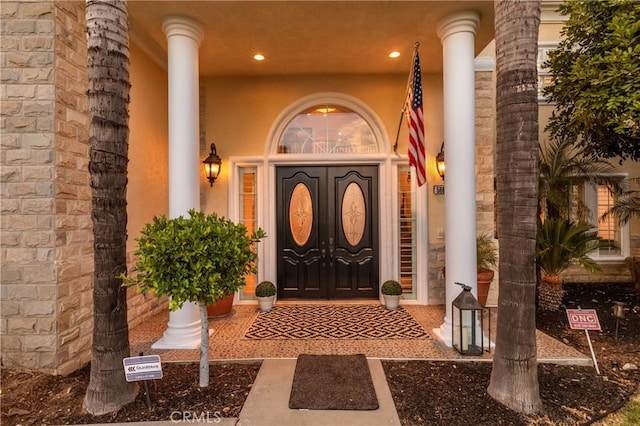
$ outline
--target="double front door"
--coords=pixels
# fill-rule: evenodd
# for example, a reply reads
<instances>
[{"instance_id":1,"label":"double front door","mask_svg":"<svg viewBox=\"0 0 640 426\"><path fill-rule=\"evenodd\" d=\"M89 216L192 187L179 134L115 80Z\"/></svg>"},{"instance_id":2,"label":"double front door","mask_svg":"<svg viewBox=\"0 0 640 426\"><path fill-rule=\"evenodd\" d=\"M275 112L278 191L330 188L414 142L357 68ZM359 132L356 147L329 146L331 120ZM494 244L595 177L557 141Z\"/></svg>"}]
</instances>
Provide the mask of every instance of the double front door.
<instances>
[{"instance_id":1,"label":"double front door","mask_svg":"<svg viewBox=\"0 0 640 426\"><path fill-rule=\"evenodd\" d=\"M333 299L378 298L378 166L313 166L308 167L278 167L276 172L277 192L276 198L277 212L277 250L278 254L277 283L279 298Z\"/></svg>"}]
</instances>

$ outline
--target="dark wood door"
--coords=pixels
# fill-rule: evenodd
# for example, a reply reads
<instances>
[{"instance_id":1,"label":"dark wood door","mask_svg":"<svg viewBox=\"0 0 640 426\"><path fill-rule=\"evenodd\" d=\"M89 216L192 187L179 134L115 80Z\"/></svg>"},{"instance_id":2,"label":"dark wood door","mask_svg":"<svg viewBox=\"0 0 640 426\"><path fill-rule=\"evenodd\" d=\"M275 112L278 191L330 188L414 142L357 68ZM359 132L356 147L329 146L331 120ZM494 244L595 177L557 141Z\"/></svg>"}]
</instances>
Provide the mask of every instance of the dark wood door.
<instances>
[{"instance_id":1,"label":"dark wood door","mask_svg":"<svg viewBox=\"0 0 640 426\"><path fill-rule=\"evenodd\" d=\"M378 166L359 166L313 167L278 167L276 172L277 184L277 208L278 298L342 299L378 297Z\"/></svg>"}]
</instances>

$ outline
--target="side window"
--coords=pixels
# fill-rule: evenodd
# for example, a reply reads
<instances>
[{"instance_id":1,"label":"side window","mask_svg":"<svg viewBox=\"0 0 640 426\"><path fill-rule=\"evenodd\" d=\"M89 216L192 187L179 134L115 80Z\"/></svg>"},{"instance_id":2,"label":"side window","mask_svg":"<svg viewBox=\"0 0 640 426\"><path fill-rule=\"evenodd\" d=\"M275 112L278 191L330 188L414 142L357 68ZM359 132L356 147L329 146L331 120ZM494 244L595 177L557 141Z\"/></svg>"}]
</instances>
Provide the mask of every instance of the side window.
<instances>
[{"instance_id":1,"label":"side window","mask_svg":"<svg viewBox=\"0 0 640 426\"><path fill-rule=\"evenodd\" d=\"M239 208L239 222L245 225L249 234L257 229L257 219L258 215L257 206L257 167L247 166L249 167L239 167L238 172L239 177L238 184L239 186L238 190L239 198L238 202ZM253 297L257 278L255 274L245 276L246 284L241 293L241 299L247 299Z\"/></svg>"},{"instance_id":2,"label":"side window","mask_svg":"<svg viewBox=\"0 0 640 426\"><path fill-rule=\"evenodd\" d=\"M558 42L550 43L544 43L540 42L538 49L537 65L538 77L538 88L537 86L538 94L538 101L546 101L546 99L543 95L544 88L552 84L552 76L549 68L545 67L544 65L548 58L549 52L556 49L558 45Z\"/></svg>"},{"instance_id":3,"label":"side window","mask_svg":"<svg viewBox=\"0 0 640 426\"><path fill-rule=\"evenodd\" d=\"M602 215L610 209L614 204L616 200L614 195L609 191L605 185L597 185L585 183L581 194L584 198L584 204L589 213L587 219L597 228L599 237L604 240L614 243L615 247L599 248L597 252L592 254L592 257L599 260L616 260L624 257L628 255L629 239L627 225L621 226L616 217L610 216L604 220L601 219Z\"/></svg>"},{"instance_id":4,"label":"side window","mask_svg":"<svg viewBox=\"0 0 640 426\"><path fill-rule=\"evenodd\" d=\"M415 184L412 183L413 179L412 167L408 166L398 166L398 237L398 263L399 267L398 276L405 295L416 295L416 277L417 241L415 205Z\"/></svg>"}]
</instances>

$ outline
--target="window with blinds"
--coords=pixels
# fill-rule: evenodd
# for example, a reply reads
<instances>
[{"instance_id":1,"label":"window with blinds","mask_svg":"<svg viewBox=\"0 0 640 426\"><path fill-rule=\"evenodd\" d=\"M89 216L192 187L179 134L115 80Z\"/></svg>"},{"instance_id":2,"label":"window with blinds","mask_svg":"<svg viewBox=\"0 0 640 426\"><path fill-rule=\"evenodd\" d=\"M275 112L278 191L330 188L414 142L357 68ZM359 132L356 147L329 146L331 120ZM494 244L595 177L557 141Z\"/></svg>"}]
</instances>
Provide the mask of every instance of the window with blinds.
<instances>
[{"instance_id":1,"label":"window with blinds","mask_svg":"<svg viewBox=\"0 0 640 426\"><path fill-rule=\"evenodd\" d=\"M257 174L257 167L240 167L239 170L239 222L245 225L249 234L257 229ZM244 296L253 296L254 294L257 278L256 274L251 274L246 276L246 284L242 291Z\"/></svg>"},{"instance_id":2,"label":"window with blinds","mask_svg":"<svg viewBox=\"0 0 640 426\"><path fill-rule=\"evenodd\" d=\"M417 245L416 230L416 221L414 201L415 197L415 185L412 184L412 172L410 166L398 166L398 205L398 249L399 281L403 289L403 294L410 294L415 295L416 269L416 249Z\"/></svg>"}]
</instances>

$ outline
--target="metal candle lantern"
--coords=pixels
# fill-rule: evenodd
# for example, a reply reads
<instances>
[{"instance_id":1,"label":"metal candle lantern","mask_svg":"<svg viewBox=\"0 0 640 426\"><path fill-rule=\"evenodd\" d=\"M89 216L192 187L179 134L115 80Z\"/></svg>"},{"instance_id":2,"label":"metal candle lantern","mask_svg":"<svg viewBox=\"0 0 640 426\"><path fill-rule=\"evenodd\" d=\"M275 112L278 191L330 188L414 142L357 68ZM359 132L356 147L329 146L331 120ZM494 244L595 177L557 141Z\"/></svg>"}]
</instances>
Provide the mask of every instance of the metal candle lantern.
<instances>
[{"instance_id":1,"label":"metal candle lantern","mask_svg":"<svg viewBox=\"0 0 640 426\"><path fill-rule=\"evenodd\" d=\"M460 283L454 283L463 287L463 291L452 301L452 330L453 334L452 343L454 348L462 355L482 355L484 350L483 343L483 308L471 292L471 287Z\"/></svg>"}]
</instances>

